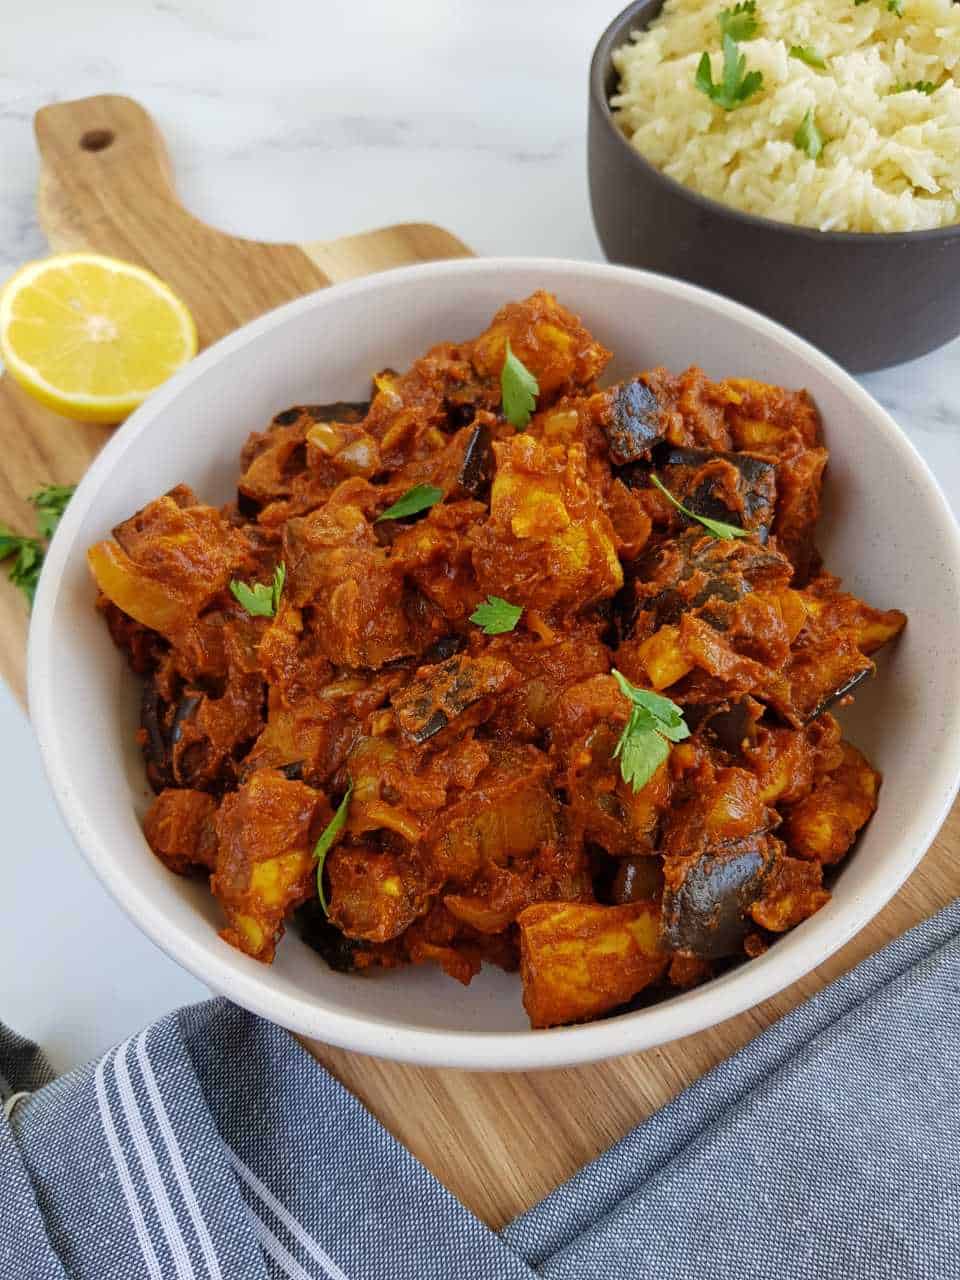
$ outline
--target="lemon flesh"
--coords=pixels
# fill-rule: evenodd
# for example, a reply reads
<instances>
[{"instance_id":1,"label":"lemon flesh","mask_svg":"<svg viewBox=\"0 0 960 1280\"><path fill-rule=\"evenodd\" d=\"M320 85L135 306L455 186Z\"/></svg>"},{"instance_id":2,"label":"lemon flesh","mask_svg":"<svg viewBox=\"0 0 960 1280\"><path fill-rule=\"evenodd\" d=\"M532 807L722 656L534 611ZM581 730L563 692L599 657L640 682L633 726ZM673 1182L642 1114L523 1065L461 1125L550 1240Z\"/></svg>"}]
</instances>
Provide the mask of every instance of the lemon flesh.
<instances>
[{"instance_id":1,"label":"lemon flesh","mask_svg":"<svg viewBox=\"0 0 960 1280\"><path fill-rule=\"evenodd\" d=\"M149 393L197 353L197 333L187 306L157 276L132 264L88 252L57 255L26 265L11 278L0 295L0 355L9 374L34 398L68 418L97 423L117 423L141 403Z\"/></svg>"}]
</instances>

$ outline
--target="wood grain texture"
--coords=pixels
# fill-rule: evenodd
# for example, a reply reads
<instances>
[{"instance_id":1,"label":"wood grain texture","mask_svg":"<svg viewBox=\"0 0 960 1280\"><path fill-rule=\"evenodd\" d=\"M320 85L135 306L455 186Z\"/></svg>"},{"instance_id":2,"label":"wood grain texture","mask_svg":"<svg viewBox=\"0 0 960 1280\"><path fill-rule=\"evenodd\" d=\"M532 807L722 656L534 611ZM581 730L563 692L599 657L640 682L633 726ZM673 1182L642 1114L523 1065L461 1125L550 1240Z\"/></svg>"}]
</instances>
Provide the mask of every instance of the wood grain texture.
<instances>
[{"instance_id":1,"label":"wood grain texture","mask_svg":"<svg viewBox=\"0 0 960 1280\"><path fill-rule=\"evenodd\" d=\"M960 893L960 808L956 808L920 868L884 912L833 958L778 997L709 1031L659 1049L586 1068L523 1074L484 1074L414 1068L363 1057L315 1043L310 1050L473 1211L497 1227L532 1204L681 1089L806 997ZM449 233L427 225L394 227L333 242L304 245L267 245L222 234L195 219L178 203L163 142L147 112L129 99L109 96L51 106L37 114L37 135L43 161L40 219L54 249L91 248L131 259L155 270L188 301L205 344L273 306L329 283L415 261L468 255L466 247ZM77 481L110 432L68 423L28 401L6 378L0 384L0 520L26 530L33 521L24 497L43 483ZM19 594L0 580L0 671L22 697L27 614ZM80 142L93 133L93 142L112 134L109 145L90 152Z\"/></svg>"},{"instance_id":2,"label":"wood grain texture","mask_svg":"<svg viewBox=\"0 0 960 1280\"><path fill-rule=\"evenodd\" d=\"M329 284L412 262L469 255L469 251L454 235L425 223L390 227L330 242L305 245L262 243L223 233L192 216L177 199L166 146L150 115L137 103L123 96L102 95L44 107L36 116L36 136L41 158L38 208L40 221L53 251L90 249L134 261L154 271L187 301L196 321L201 344L205 346L273 307ZM25 498L45 483L76 483L109 435L109 428L76 425L33 403L7 376L0 380L0 521L21 532L33 531L34 515ZM0 671L21 701L25 701L25 645L28 616L22 596L0 572Z\"/></svg>"}]
</instances>

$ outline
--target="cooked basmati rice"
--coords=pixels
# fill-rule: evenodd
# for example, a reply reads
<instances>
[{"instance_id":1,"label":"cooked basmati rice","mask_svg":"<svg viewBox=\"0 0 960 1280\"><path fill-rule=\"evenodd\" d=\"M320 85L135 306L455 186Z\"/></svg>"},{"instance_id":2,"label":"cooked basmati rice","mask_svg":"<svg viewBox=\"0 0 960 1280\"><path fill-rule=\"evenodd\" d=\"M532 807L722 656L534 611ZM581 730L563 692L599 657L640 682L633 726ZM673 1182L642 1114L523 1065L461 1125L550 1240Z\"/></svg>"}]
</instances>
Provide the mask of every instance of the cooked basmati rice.
<instances>
[{"instance_id":1,"label":"cooked basmati rice","mask_svg":"<svg viewBox=\"0 0 960 1280\"><path fill-rule=\"evenodd\" d=\"M611 104L617 123L637 150L670 177L711 198L754 214L824 230L895 233L960 223L960 5L946 0L903 0L903 18L888 10L886 0L757 0L758 34L740 45L748 69L763 71L763 88L729 113L713 103L694 84L701 53L710 51L714 81L723 76L719 11L733 7L734 0L666 0L661 16L612 55L621 82ZM827 145L815 161L793 143L794 136L809 109ZM788 55L792 46L813 46L827 63L824 71ZM926 81L938 86L932 94L892 89Z\"/></svg>"}]
</instances>

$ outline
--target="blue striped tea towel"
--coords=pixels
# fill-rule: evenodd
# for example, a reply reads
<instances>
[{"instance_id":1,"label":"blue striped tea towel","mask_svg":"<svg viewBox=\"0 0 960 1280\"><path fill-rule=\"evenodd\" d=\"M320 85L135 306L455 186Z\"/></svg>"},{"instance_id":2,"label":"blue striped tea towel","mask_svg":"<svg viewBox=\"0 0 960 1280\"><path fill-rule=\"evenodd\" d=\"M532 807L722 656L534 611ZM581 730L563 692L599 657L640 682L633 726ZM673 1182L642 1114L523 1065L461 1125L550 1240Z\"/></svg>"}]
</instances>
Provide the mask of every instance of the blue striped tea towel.
<instances>
[{"instance_id":1,"label":"blue striped tea towel","mask_svg":"<svg viewBox=\"0 0 960 1280\"><path fill-rule=\"evenodd\" d=\"M843 977L698 1082L498 1235L465 1209L287 1034L220 999L179 1011L125 1041L97 1063L54 1080L37 1050L10 1031L0 1031L0 1085L9 1115L0 1121L0 1277L4 1280L425 1280L641 1280L953 1280L960 1272L960 905L954 904Z\"/></svg>"}]
</instances>

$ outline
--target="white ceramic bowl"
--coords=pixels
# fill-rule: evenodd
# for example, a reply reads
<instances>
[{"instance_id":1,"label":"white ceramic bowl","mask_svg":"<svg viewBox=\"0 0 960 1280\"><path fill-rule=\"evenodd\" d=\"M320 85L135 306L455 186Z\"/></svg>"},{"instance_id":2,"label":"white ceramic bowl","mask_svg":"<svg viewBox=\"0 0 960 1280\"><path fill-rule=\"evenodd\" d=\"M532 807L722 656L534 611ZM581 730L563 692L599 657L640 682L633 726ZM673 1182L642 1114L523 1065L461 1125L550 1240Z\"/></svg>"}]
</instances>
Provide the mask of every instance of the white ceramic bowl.
<instances>
[{"instance_id":1,"label":"white ceramic bowl","mask_svg":"<svg viewBox=\"0 0 960 1280\"><path fill-rule=\"evenodd\" d=\"M30 705L47 770L64 817L94 871L127 912L156 943L214 990L291 1029L362 1052L428 1064L484 1069L530 1069L602 1059L688 1035L765 1000L813 968L854 934L888 901L923 855L950 807L960 772L960 533L928 469L890 417L841 369L806 343L747 309L685 284L623 267L547 260L480 259L407 268L316 293L264 316L205 352L134 414L95 461L72 501L53 542L34 608L29 657ZM758 958L693 991L633 1013L578 1027L532 1032L525 1021L518 977L487 968L467 990L426 966L364 978L336 975L290 930L272 967L263 966L218 940L218 907L202 885L169 874L149 851L139 825L150 798L135 737L139 686L93 609L94 589L85 564L85 549L150 499L183 480L213 503L231 497L245 436L292 402L363 398L374 369L404 366L433 342L479 333L504 300L524 297L538 286L550 289L615 353L612 377L662 363L677 370L696 362L712 375L745 375L810 390L822 411L831 455L821 542L827 565L873 604L907 610L910 624L848 716L849 731L885 775L878 811L837 881L831 903Z\"/></svg>"}]
</instances>

